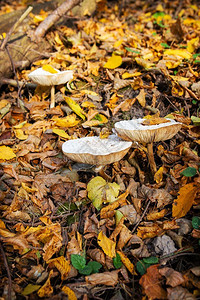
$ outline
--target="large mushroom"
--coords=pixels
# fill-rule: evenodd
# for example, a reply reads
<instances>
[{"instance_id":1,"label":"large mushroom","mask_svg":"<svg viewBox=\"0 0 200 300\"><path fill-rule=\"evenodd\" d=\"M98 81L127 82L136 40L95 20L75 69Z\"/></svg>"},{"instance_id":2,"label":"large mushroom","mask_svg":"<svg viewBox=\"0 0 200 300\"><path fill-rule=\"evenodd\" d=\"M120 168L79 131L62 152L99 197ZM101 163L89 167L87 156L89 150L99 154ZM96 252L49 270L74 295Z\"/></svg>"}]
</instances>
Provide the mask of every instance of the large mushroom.
<instances>
[{"instance_id":1,"label":"large mushroom","mask_svg":"<svg viewBox=\"0 0 200 300\"><path fill-rule=\"evenodd\" d=\"M153 176L157 170L153 152L153 143L166 140L172 138L181 128L182 124L171 119L163 118L162 123L154 125L148 124L148 120L142 119L136 119L125 121L116 122L114 126L117 133L121 138L125 140L129 140L141 143L147 144L147 152L150 166Z\"/></svg>"},{"instance_id":2,"label":"large mushroom","mask_svg":"<svg viewBox=\"0 0 200 300\"><path fill-rule=\"evenodd\" d=\"M130 148L133 142L121 141L116 135L115 137L111 136L107 139L102 139L93 135L92 137L85 137L77 139L71 140L66 141L62 146L62 150L65 155L70 159L76 162L88 164L96 166L96 172L97 172L104 177L107 177L103 171L104 166L120 160L124 157Z\"/></svg>"},{"instance_id":3,"label":"large mushroom","mask_svg":"<svg viewBox=\"0 0 200 300\"><path fill-rule=\"evenodd\" d=\"M48 68L52 71L50 72L49 71L42 69L44 68L39 68L30 73L29 73L28 77L35 83L39 85L46 86L50 86L51 88L51 101L50 108L56 107L55 106L55 85L59 85L64 84L71 80L73 77L73 71L69 70L64 71L60 71L56 69L51 67L52 68Z\"/></svg>"}]
</instances>

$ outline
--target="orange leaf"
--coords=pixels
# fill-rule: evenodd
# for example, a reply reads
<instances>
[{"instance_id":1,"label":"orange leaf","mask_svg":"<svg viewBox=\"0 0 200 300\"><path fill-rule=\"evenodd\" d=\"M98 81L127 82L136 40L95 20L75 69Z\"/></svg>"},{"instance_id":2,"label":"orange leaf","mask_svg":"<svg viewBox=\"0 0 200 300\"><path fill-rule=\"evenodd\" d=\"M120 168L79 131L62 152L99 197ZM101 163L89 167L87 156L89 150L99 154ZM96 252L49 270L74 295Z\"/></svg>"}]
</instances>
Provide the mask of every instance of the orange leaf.
<instances>
[{"instance_id":1,"label":"orange leaf","mask_svg":"<svg viewBox=\"0 0 200 300\"><path fill-rule=\"evenodd\" d=\"M162 288L161 283L162 277L158 270L158 265L154 265L147 268L147 273L142 276L139 282L142 287L143 287L145 295L147 295L148 299L152 299L150 300L157 299L166 299L166 291Z\"/></svg>"},{"instance_id":2,"label":"orange leaf","mask_svg":"<svg viewBox=\"0 0 200 300\"><path fill-rule=\"evenodd\" d=\"M125 266L130 272L132 274L138 275L137 274L135 271L135 270L134 266L131 262L126 256L123 252L119 251L116 252L120 255L120 257L122 262Z\"/></svg>"},{"instance_id":3,"label":"orange leaf","mask_svg":"<svg viewBox=\"0 0 200 300\"><path fill-rule=\"evenodd\" d=\"M50 279L51 278L53 274L53 270L51 270L49 274L49 276L44 285L39 289L37 293L38 293L38 296L42 298L43 297L50 297L48 296L52 295L53 291L53 287L51 286Z\"/></svg>"},{"instance_id":4,"label":"orange leaf","mask_svg":"<svg viewBox=\"0 0 200 300\"><path fill-rule=\"evenodd\" d=\"M180 188L179 192L179 196L174 201L172 209L172 216L178 218L185 216L192 206L194 200L199 187L199 185L194 183L190 183Z\"/></svg>"},{"instance_id":5,"label":"orange leaf","mask_svg":"<svg viewBox=\"0 0 200 300\"><path fill-rule=\"evenodd\" d=\"M67 286L63 286L62 289L62 290L66 295L67 293L68 299L69 300L77 300L77 298L73 290L72 290L68 287Z\"/></svg>"}]
</instances>

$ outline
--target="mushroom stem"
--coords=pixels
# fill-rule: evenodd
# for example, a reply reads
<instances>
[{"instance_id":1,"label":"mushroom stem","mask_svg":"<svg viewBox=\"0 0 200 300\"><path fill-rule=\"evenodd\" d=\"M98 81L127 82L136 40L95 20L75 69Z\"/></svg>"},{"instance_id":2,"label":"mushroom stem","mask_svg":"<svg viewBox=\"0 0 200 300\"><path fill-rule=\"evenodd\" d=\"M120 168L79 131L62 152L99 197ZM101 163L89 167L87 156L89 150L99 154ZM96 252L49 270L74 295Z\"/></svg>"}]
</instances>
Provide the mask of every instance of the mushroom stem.
<instances>
[{"instance_id":1,"label":"mushroom stem","mask_svg":"<svg viewBox=\"0 0 200 300\"><path fill-rule=\"evenodd\" d=\"M55 87L53 84L51 87L51 99L50 108L54 108L55 106Z\"/></svg>"},{"instance_id":2,"label":"mushroom stem","mask_svg":"<svg viewBox=\"0 0 200 300\"><path fill-rule=\"evenodd\" d=\"M95 168L95 172L99 174L97 175L99 175L104 179L109 182L113 181L112 180L112 179L109 175L105 173L104 168L104 166L99 166Z\"/></svg>"},{"instance_id":3,"label":"mushroom stem","mask_svg":"<svg viewBox=\"0 0 200 300\"><path fill-rule=\"evenodd\" d=\"M156 164L154 158L153 147L153 143L148 143L147 146L147 151L150 167L151 171L153 175L157 172L157 169Z\"/></svg>"}]
</instances>

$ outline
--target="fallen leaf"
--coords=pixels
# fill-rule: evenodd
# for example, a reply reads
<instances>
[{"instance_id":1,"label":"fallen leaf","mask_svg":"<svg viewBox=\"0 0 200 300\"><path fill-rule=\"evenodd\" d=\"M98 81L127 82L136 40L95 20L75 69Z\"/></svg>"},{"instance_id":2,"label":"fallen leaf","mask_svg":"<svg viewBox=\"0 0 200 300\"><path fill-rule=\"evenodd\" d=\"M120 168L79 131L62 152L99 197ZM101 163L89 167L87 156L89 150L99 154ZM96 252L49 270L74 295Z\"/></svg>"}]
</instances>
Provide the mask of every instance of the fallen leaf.
<instances>
[{"instance_id":1,"label":"fallen leaf","mask_svg":"<svg viewBox=\"0 0 200 300\"><path fill-rule=\"evenodd\" d=\"M143 287L145 295L147 295L149 299L166 299L166 292L162 287L162 277L158 269L158 265L153 265L147 268L147 273L145 274L141 277L139 282L142 287Z\"/></svg>"},{"instance_id":2,"label":"fallen leaf","mask_svg":"<svg viewBox=\"0 0 200 300\"><path fill-rule=\"evenodd\" d=\"M182 285L185 281L184 277L183 276L180 272L178 272L171 268L167 267L161 269L160 268L159 273L166 278L166 284L171 286L174 287L179 286L177 285Z\"/></svg>"},{"instance_id":3,"label":"fallen leaf","mask_svg":"<svg viewBox=\"0 0 200 300\"><path fill-rule=\"evenodd\" d=\"M123 252L119 251L116 252L120 255L120 257L122 262L129 271L132 275L133 274L137 275L136 271L135 273L135 268L134 266L128 258Z\"/></svg>"},{"instance_id":4,"label":"fallen leaf","mask_svg":"<svg viewBox=\"0 0 200 300\"><path fill-rule=\"evenodd\" d=\"M52 129L53 133L54 133L65 139L70 139L70 137L65 131L61 129L54 128Z\"/></svg>"},{"instance_id":5,"label":"fallen leaf","mask_svg":"<svg viewBox=\"0 0 200 300\"><path fill-rule=\"evenodd\" d=\"M60 257L55 258L47 261L47 264L49 264L49 267L54 266L58 269L61 274L61 280L66 280L68 276L68 274L70 271L70 265L69 261L66 260L64 256L60 256Z\"/></svg>"},{"instance_id":6,"label":"fallen leaf","mask_svg":"<svg viewBox=\"0 0 200 300\"><path fill-rule=\"evenodd\" d=\"M122 64L122 60L121 56L113 54L104 65L104 68L113 69L117 68L118 67Z\"/></svg>"},{"instance_id":7,"label":"fallen leaf","mask_svg":"<svg viewBox=\"0 0 200 300\"><path fill-rule=\"evenodd\" d=\"M37 293L40 298L46 297L50 297L53 293L53 287L51 285L50 280L53 274L53 270L51 270L49 274L49 276L44 285L39 289Z\"/></svg>"},{"instance_id":8,"label":"fallen leaf","mask_svg":"<svg viewBox=\"0 0 200 300\"><path fill-rule=\"evenodd\" d=\"M117 285L118 281L118 275L119 271L117 270L114 271L101 273L97 274L93 274L85 277L86 282L93 285L97 285L102 284L108 286L113 286Z\"/></svg>"},{"instance_id":9,"label":"fallen leaf","mask_svg":"<svg viewBox=\"0 0 200 300\"><path fill-rule=\"evenodd\" d=\"M84 120L85 120L85 117L84 112L77 102L72 99L69 97L65 97L65 100L68 105L78 116Z\"/></svg>"},{"instance_id":10,"label":"fallen leaf","mask_svg":"<svg viewBox=\"0 0 200 300\"><path fill-rule=\"evenodd\" d=\"M13 151L10 147L6 146L2 145L4 146L0 146L0 160L10 160L16 157L15 153Z\"/></svg>"},{"instance_id":11,"label":"fallen leaf","mask_svg":"<svg viewBox=\"0 0 200 300\"><path fill-rule=\"evenodd\" d=\"M193 202L196 196L196 194L199 188L199 185L194 183L190 183L180 188L179 192L179 196L174 201L172 209L172 216L176 218L180 218L185 216L192 206L193 204Z\"/></svg>"},{"instance_id":12,"label":"fallen leaf","mask_svg":"<svg viewBox=\"0 0 200 300\"><path fill-rule=\"evenodd\" d=\"M77 300L77 298L73 290L72 290L68 287L67 286L63 286L62 289L63 292L68 296L68 300Z\"/></svg>"},{"instance_id":13,"label":"fallen leaf","mask_svg":"<svg viewBox=\"0 0 200 300\"><path fill-rule=\"evenodd\" d=\"M106 183L106 182L102 177L98 176L90 180L90 181L87 186L88 196L88 197L92 202L96 209L97 207L98 211L101 207L103 202L104 203L111 203L115 201L119 193L120 186L118 184L114 183Z\"/></svg>"},{"instance_id":14,"label":"fallen leaf","mask_svg":"<svg viewBox=\"0 0 200 300\"><path fill-rule=\"evenodd\" d=\"M42 69L50 73L55 74L53 73L58 73L58 71L54 69L51 65L44 65L43 64Z\"/></svg>"},{"instance_id":15,"label":"fallen leaf","mask_svg":"<svg viewBox=\"0 0 200 300\"><path fill-rule=\"evenodd\" d=\"M100 247L101 247L105 254L112 258L116 256L116 250L115 252L116 243L110 239L106 237L106 235L101 231L98 235L98 241L97 241Z\"/></svg>"}]
</instances>

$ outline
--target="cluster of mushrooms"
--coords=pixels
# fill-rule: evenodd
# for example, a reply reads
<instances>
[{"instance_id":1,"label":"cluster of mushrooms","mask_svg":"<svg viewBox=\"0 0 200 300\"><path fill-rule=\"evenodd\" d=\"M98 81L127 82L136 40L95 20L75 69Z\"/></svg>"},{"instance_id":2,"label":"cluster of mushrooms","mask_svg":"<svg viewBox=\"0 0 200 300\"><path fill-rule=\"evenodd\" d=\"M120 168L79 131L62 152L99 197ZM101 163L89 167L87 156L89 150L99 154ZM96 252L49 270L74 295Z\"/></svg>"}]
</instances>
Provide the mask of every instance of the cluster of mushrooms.
<instances>
[{"instance_id":1,"label":"cluster of mushrooms","mask_svg":"<svg viewBox=\"0 0 200 300\"><path fill-rule=\"evenodd\" d=\"M85 163L89 164L94 165L100 170L105 166L114 162L121 160L126 154L131 147L133 142L143 143L147 146L147 150L148 158L152 174L154 175L157 171L153 152L153 143L166 140L172 138L180 129L182 124L171 119L165 119L167 122L156 125L145 125L145 119L132 119L134 120L122 121L118 122L114 125L117 135L113 137L112 135L106 139L102 139L99 137L94 136L92 137L85 137L73 140L69 140L62 144L62 149L63 153L70 159L77 162L81 163Z\"/></svg>"},{"instance_id":2,"label":"cluster of mushrooms","mask_svg":"<svg viewBox=\"0 0 200 300\"><path fill-rule=\"evenodd\" d=\"M153 176L157 172L153 151L153 143L170 139L180 130L182 124L171 119L164 119L164 122L154 125L146 124L144 119L136 119L118 122L114 125L117 135L112 135L105 140L95 136L91 137L85 137L73 140L66 141L62 146L63 153L70 159L76 162L88 164L96 166L96 172L100 173L106 165L119 161L125 156L131 147L133 142L144 143L147 147L147 151L150 168ZM42 68L39 68L28 75L33 82L37 84L51 87L51 101L50 108L55 107L55 85L60 85L70 81L73 77L73 71L69 70L65 71L61 71L54 69L52 73Z\"/></svg>"}]
</instances>

